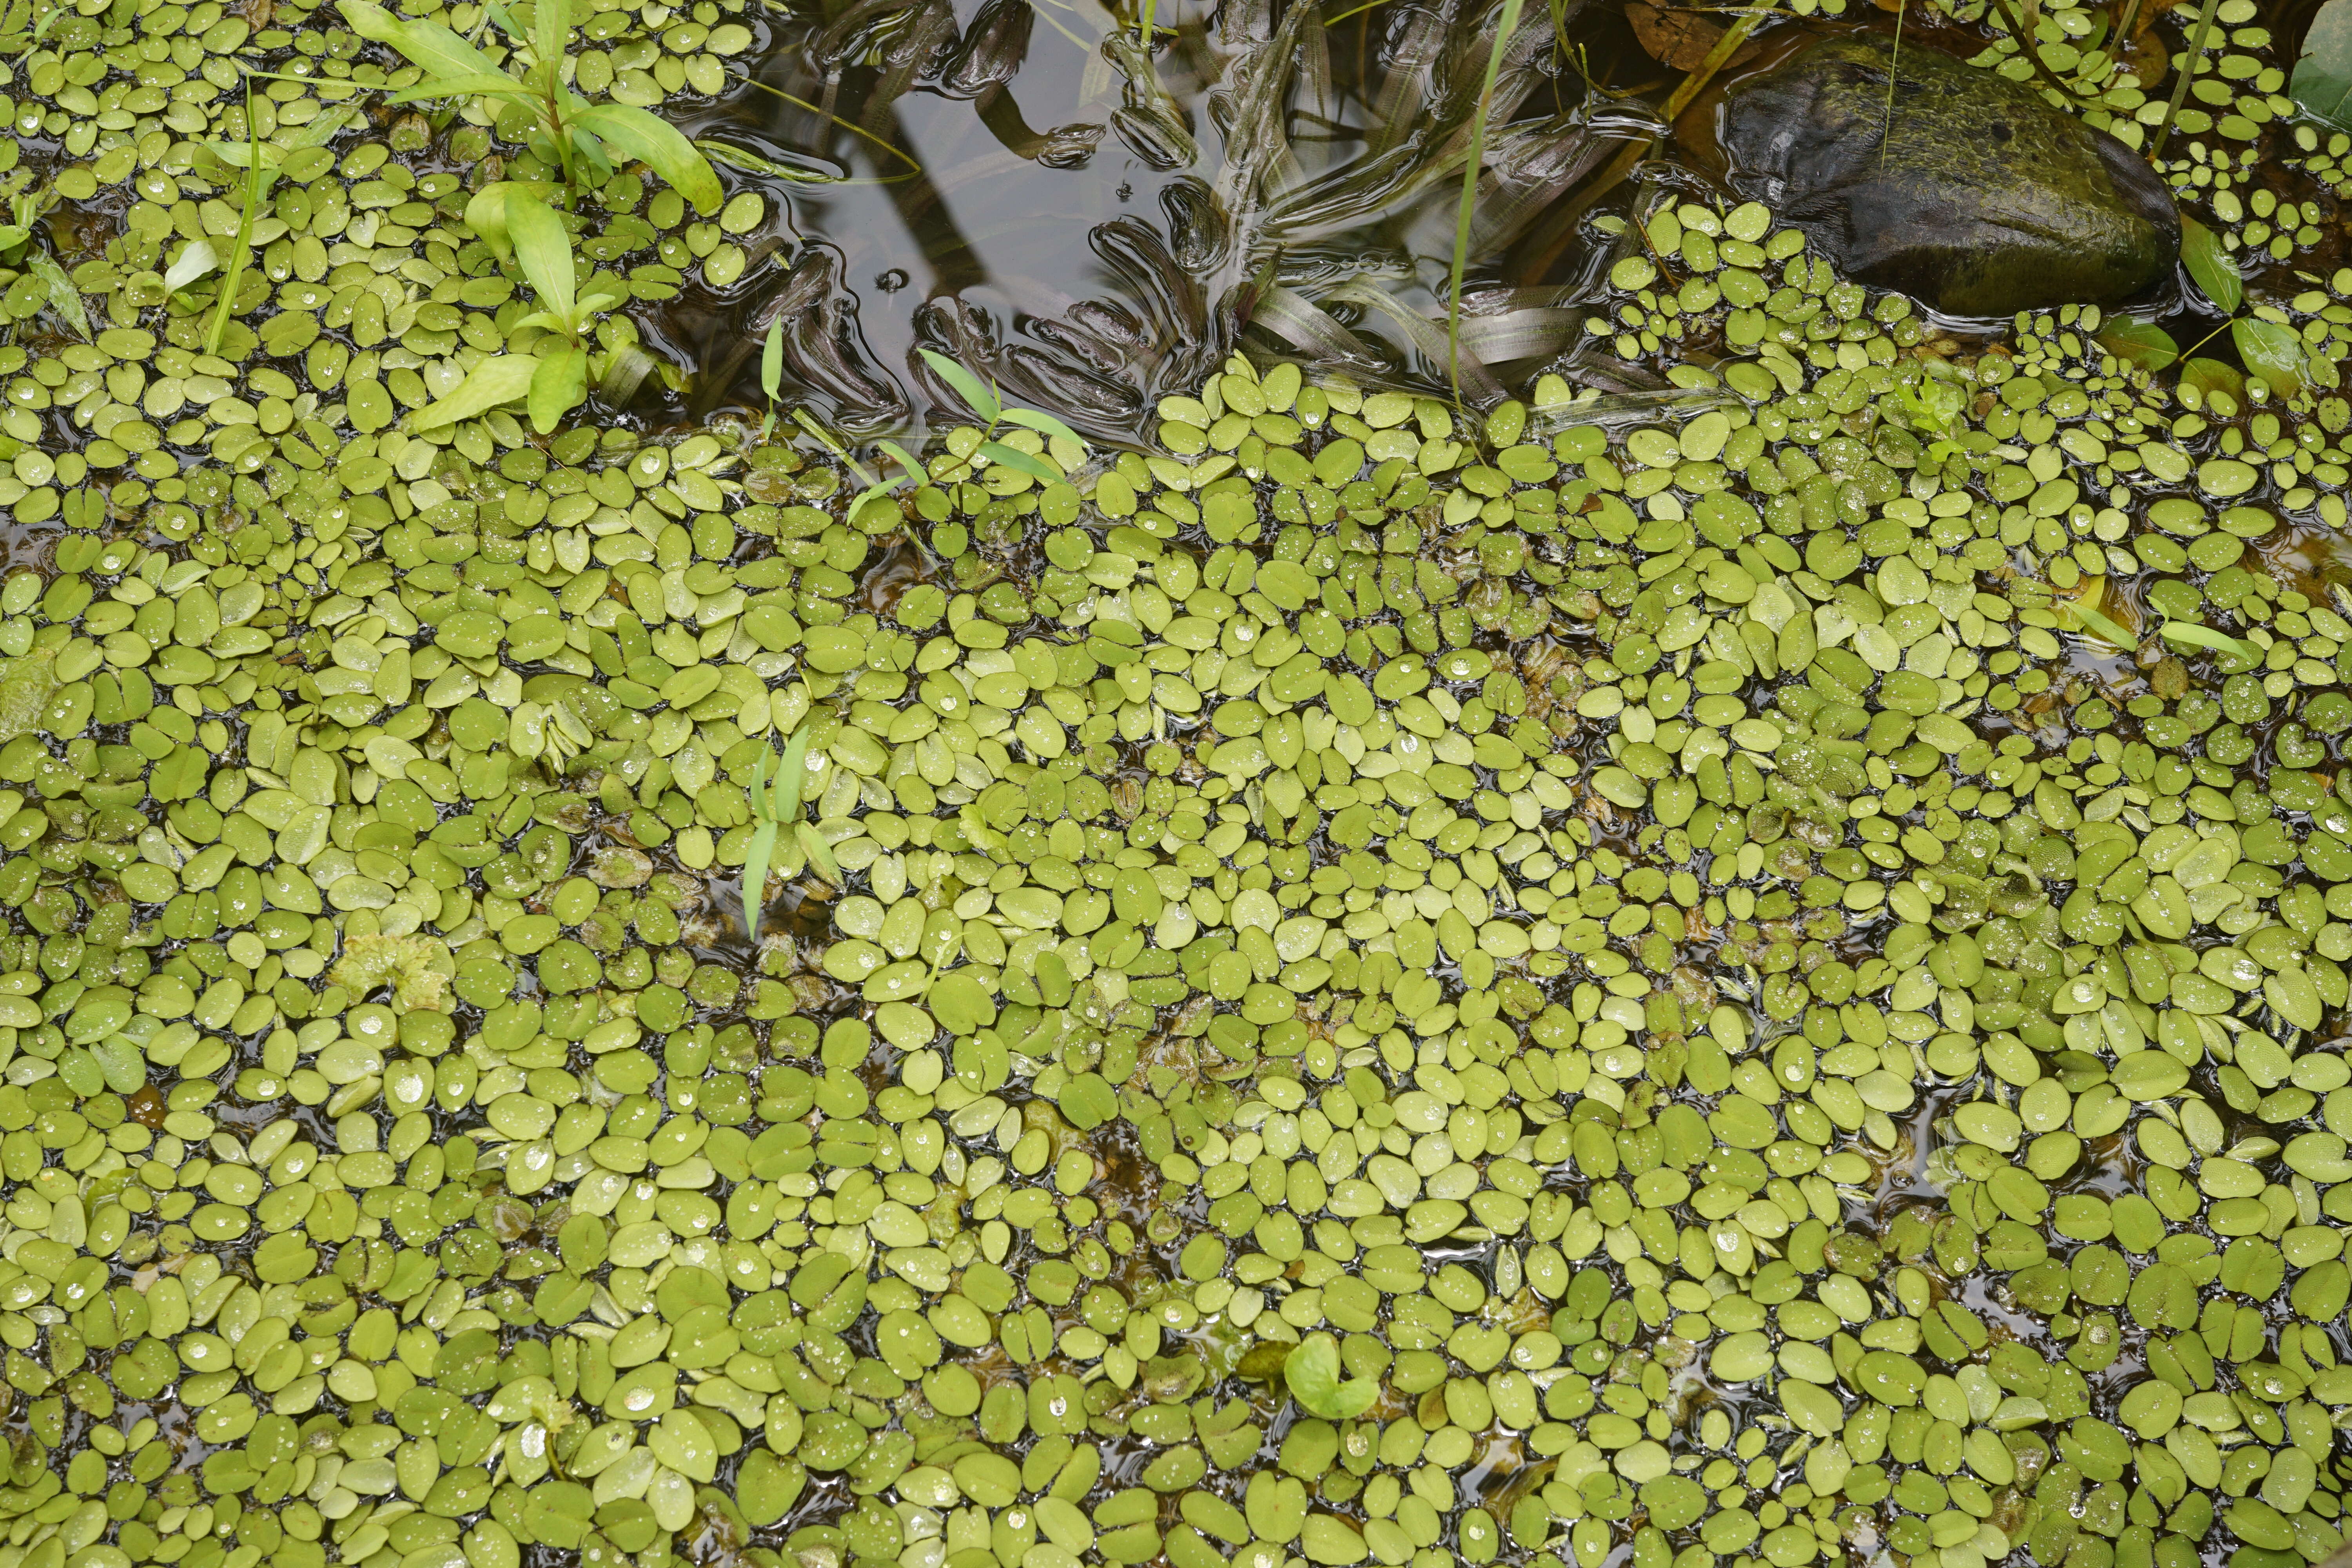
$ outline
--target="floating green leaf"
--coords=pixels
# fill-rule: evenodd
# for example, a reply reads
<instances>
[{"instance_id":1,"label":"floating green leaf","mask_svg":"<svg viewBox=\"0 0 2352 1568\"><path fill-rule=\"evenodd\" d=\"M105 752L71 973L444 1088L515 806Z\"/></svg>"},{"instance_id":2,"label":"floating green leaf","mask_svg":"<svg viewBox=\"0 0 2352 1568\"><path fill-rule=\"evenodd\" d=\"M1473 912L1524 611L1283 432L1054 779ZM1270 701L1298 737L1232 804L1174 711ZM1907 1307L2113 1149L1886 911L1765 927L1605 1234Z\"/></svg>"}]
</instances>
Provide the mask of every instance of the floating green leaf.
<instances>
[{"instance_id":1,"label":"floating green leaf","mask_svg":"<svg viewBox=\"0 0 2352 1568\"><path fill-rule=\"evenodd\" d=\"M1334 1420L1352 1419L1362 1415L1378 1397L1379 1386L1373 1380L1361 1378L1342 1381L1339 1343L1331 1334L1319 1332L1310 1335L1290 1352L1283 1365L1286 1385L1301 1407L1317 1415Z\"/></svg>"},{"instance_id":2,"label":"floating green leaf","mask_svg":"<svg viewBox=\"0 0 2352 1568\"><path fill-rule=\"evenodd\" d=\"M2352 130L2352 0L2326 0L2312 17L2289 82L2289 96L2306 112L2342 129Z\"/></svg>"},{"instance_id":3,"label":"floating green leaf","mask_svg":"<svg viewBox=\"0 0 2352 1568\"><path fill-rule=\"evenodd\" d=\"M2182 216L2181 258L2193 280L2213 304L2226 314L2234 314L2243 302L2243 286L2236 262L2215 232L2191 216Z\"/></svg>"},{"instance_id":4,"label":"floating green leaf","mask_svg":"<svg viewBox=\"0 0 2352 1568\"><path fill-rule=\"evenodd\" d=\"M2273 391L2288 396L2305 389L2310 382L2309 362L2304 342L2293 326L2249 317L2238 319L2231 323L2231 338L2249 373L2260 376Z\"/></svg>"},{"instance_id":5,"label":"floating green leaf","mask_svg":"<svg viewBox=\"0 0 2352 1568\"><path fill-rule=\"evenodd\" d=\"M2153 374L2169 367L2180 358L2179 346L2173 338L2160 327L2125 316L2109 319L2097 335L2097 341L2121 359Z\"/></svg>"},{"instance_id":6,"label":"floating green leaf","mask_svg":"<svg viewBox=\"0 0 2352 1568\"><path fill-rule=\"evenodd\" d=\"M411 416L415 428L425 429L477 416L500 405L525 397L530 391L540 365L537 357L525 354L502 354L480 361L451 392Z\"/></svg>"}]
</instances>

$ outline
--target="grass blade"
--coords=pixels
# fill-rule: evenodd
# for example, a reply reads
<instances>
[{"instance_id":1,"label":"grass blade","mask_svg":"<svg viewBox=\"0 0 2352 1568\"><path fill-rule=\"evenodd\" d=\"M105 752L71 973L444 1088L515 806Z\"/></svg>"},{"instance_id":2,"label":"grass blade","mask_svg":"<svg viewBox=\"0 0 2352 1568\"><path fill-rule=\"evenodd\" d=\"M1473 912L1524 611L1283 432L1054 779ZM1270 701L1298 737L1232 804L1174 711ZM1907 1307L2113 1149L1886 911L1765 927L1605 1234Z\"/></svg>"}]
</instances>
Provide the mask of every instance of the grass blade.
<instances>
[{"instance_id":1,"label":"grass blade","mask_svg":"<svg viewBox=\"0 0 2352 1568\"><path fill-rule=\"evenodd\" d=\"M993 389L967 369L931 349L924 348L919 351L927 363L961 396L978 416L992 426L1003 416L1003 405Z\"/></svg>"},{"instance_id":2,"label":"grass blade","mask_svg":"<svg viewBox=\"0 0 2352 1568\"><path fill-rule=\"evenodd\" d=\"M2263 657L2262 651L2250 643L2210 629L2200 624L2182 620L2168 620L2161 628L2161 634L2168 639L2194 647L2233 656L2252 665L2262 663Z\"/></svg>"},{"instance_id":3,"label":"grass blade","mask_svg":"<svg viewBox=\"0 0 2352 1568\"><path fill-rule=\"evenodd\" d=\"M1002 418L1007 422L1030 428L1040 433L1066 439L1075 444L1083 451L1087 449L1087 443L1070 426L1050 415L1028 408L1007 407L1002 410Z\"/></svg>"},{"instance_id":4,"label":"grass blade","mask_svg":"<svg viewBox=\"0 0 2352 1568\"><path fill-rule=\"evenodd\" d=\"M778 832L776 824L769 821L761 823L755 830L748 849L742 881L742 900L749 940L756 944L764 907L764 886Z\"/></svg>"},{"instance_id":5,"label":"grass blade","mask_svg":"<svg viewBox=\"0 0 2352 1568\"><path fill-rule=\"evenodd\" d=\"M1491 48L1474 117L1455 225L1454 244L1449 273L1446 334L1449 380L1456 406L1462 404L1460 367L1460 309L1479 174L1484 162L1485 146L1496 80L1509 40L1517 28L1523 0L1505 0L1501 20Z\"/></svg>"},{"instance_id":6,"label":"grass blade","mask_svg":"<svg viewBox=\"0 0 2352 1568\"><path fill-rule=\"evenodd\" d=\"M839 887L843 879L833 848L813 825L802 821L794 826L796 838L809 863L821 870L828 881Z\"/></svg>"},{"instance_id":7,"label":"grass blade","mask_svg":"<svg viewBox=\"0 0 2352 1568\"><path fill-rule=\"evenodd\" d=\"M761 358L761 379L763 391L772 403L779 395L782 376L783 347L783 319L780 314L772 321L767 334Z\"/></svg>"},{"instance_id":8,"label":"grass blade","mask_svg":"<svg viewBox=\"0 0 2352 1568\"><path fill-rule=\"evenodd\" d=\"M2202 59L2218 11L2220 0L2206 0L2186 58L2179 61L2179 77L2147 154L2151 160L2161 155L2174 121L2184 102L2198 66Z\"/></svg>"},{"instance_id":9,"label":"grass blade","mask_svg":"<svg viewBox=\"0 0 2352 1568\"><path fill-rule=\"evenodd\" d=\"M793 733L787 744L782 771L776 784L773 816L780 820L798 817L806 776L805 761L814 731L813 723L804 721Z\"/></svg>"},{"instance_id":10,"label":"grass blade","mask_svg":"<svg viewBox=\"0 0 2352 1568\"><path fill-rule=\"evenodd\" d=\"M1030 476L1048 484L1062 483L1066 476L1041 457L1022 452L999 442L982 442L977 452L993 462Z\"/></svg>"}]
</instances>

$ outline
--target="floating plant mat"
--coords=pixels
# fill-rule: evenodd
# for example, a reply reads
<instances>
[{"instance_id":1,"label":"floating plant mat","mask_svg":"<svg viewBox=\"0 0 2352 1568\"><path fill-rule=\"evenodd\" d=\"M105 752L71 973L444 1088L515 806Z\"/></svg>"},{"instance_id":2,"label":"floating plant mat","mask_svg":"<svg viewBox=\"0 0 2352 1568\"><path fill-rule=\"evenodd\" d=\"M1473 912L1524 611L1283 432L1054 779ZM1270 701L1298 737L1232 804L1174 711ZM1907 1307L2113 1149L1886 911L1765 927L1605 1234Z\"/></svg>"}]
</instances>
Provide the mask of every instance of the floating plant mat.
<instances>
[{"instance_id":1,"label":"floating plant mat","mask_svg":"<svg viewBox=\"0 0 2352 1568\"><path fill-rule=\"evenodd\" d=\"M1216 349L1109 454L954 366L933 373L979 419L925 453L851 454L786 386L787 333L847 330L820 308L755 352L778 410L659 437L601 415L664 374L635 322L673 290L745 277L775 205L604 107L716 95L761 19L715 5L582 12L446 15L496 58L443 106L394 103L430 39L390 52L305 9L121 5L27 22L6 264L0 493L23 552L0 592L0 1568L730 1564L954 1568L1856 1564L2296 1568L2336 1551L2347 1471L2352 800L2343 402L2326 382L2352 323L2352 270L2267 283L2324 237L2322 212L2238 206L2231 124L2183 125L2180 182L2212 221L2191 273L2236 328L2210 353L2079 308L2026 320L1980 353L1845 281L1767 211L1661 194L1601 221L1595 299L1548 299L1582 347L1668 385L1606 395L1555 373L1481 411ZM550 102L491 112L560 44L583 103ZM2347 153L2306 125L2273 133L2319 174Z\"/></svg>"}]
</instances>

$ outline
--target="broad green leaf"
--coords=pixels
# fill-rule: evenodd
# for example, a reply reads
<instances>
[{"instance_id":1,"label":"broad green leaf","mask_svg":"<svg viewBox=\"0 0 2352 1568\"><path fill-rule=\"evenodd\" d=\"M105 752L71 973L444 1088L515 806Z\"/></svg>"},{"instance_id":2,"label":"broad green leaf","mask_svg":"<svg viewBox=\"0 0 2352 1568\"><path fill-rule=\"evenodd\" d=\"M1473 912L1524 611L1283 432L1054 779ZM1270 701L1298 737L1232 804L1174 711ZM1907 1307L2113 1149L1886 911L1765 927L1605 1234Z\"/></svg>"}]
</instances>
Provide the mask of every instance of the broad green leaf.
<instances>
[{"instance_id":1,"label":"broad green leaf","mask_svg":"<svg viewBox=\"0 0 2352 1568\"><path fill-rule=\"evenodd\" d=\"M2250 643L2210 629L2200 624L2180 620L2169 620L2161 627L2162 635L2177 642L2233 656L2251 666L2263 661L2263 652Z\"/></svg>"},{"instance_id":2,"label":"broad green leaf","mask_svg":"<svg viewBox=\"0 0 2352 1568\"><path fill-rule=\"evenodd\" d=\"M208 240L197 239L188 243L163 275L167 292L175 293L215 269L219 263L214 248Z\"/></svg>"},{"instance_id":3,"label":"broad green leaf","mask_svg":"<svg viewBox=\"0 0 2352 1568\"><path fill-rule=\"evenodd\" d=\"M398 16L368 0L341 0L341 11L353 31L362 37L389 45L436 79L456 79L491 75L510 86L513 82L489 58L450 29L438 24ZM443 89L443 91L480 91L478 88Z\"/></svg>"},{"instance_id":4,"label":"broad green leaf","mask_svg":"<svg viewBox=\"0 0 2352 1568\"><path fill-rule=\"evenodd\" d=\"M2097 341L2117 357L2153 374L2168 368L2180 357L2176 341L2160 327L2125 317L2109 319L2097 336Z\"/></svg>"},{"instance_id":5,"label":"broad green leaf","mask_svg":"<svg viewBox=\"0 0 2352 1568\"><path fill-rule=\"evenodd\" d=\"M844 881L832 847L812 824L802 822L795 826L796 838L808 860L823 873L827 880L837 886Z\"/></svg>"},{"instance_id":6,"label":"broad green leaf","mask_svg":"<svg viewBox=\"0 0 2352 1568\"><path fill-rule=\"evenodd\" d=\"M2234 314L2243 302L2243 286L2235 259L2226 251L2219 236L2194 218L2182 215L2181 260L2202 292L2226 314Z\"/></svg>"},{"instance_id":7,"label":"broad green leaf","mask_svg":"<svg viewBox=\"0 0 2352 1568\"><path fill-rule=\"evenodd\" d=\"M524 354L503 354L482 360L450 393L416 413L412 419L414 428L425 429L473 417L529 395L540 363L536 356Z\"/></svg>"},{"instance_id":8,"label":"broad green leaf","mask_svg":"<svg viewBox=\"0 0 2352 1568\"><path fill-rule=\"evenodd\" d=\"M784 754L782 773L777 782L775 816L780 819L797 819L806 776L805 760L814 732L814 725L804 721L789 740Z\"/></svg>"},{"instance_id":9,"label":"broad green leaf","mask_svg":"<svg viewBox=\"0 0 2352 1568\"><path fill-rule=\"evenodd\" d=\"M725 199L724 190L708 159L676 128L642 108L605 102L572 114L570 123L602 139L622 156L644 162L705 216L715 212Z\"/></svg>"},{"instance_id":10,"label":"broad green leaf","mask_svg":"<svg viewBox=\"0 0 2352 1568\"><path fill-rule=\"evenodd\" d=\"M1064 482L1066 475L1041 457L1023 452L998 442L989 441L982 444L977 452L993 462L1031 476L1049 484Z\"/></svg>"},{"instance_id":11,"label":"broad green leaf","mask_svg":"<svg viewBox=\"0 0 2352 1568\"><path fill-rule=\"evenodd\" d=\"M398 104L448 98L481 95L523 101L535 101L538 96L513 78L496 72L475 72L454 76L431 76L419 83L387 93L387 101Z\"/></svg>"},{"instance_id":12,"label":"broad green leaf","mask_svg":"<svg viewBox=\"0 0 2352 1568\"><path fill-rule=\"evenodd\" d=\"M20 224L0 225L0 250L10 249L22 243L30 236L30 228Z\"/></svg>"},{"instance_id":13,"label":"broad green leaf","mask_svg":"<svg viewBox=\"0 0 2352 1568\"><path fill-rule=\"evenodd\" d=\"M2231 338L2249 373L2260 376L2273 392L2288 396L2307 387L2310 379L2305 345L2299 334L2290 326L2252 318L2241 318L2231 323Z\"/></svg>"},{"instance_id":14,"label":"broad green leaf","mask_svg":"<svg viewBox=\"0 0 2352 1568\"><path fill-rule=\"evenodd\" d=\"M2326 0L2313 16L2288 86L2291 98L2305 111L2341 129L2352 130L2352 0Z\"/></svg>"},{"instance_id":15,"label":"broad green leaf","mask_svg":"<svg viewBox=\"0 0 2352 1568\"><path fill-rule=\"evenodd\" d=\"M742 884L742 898L749 940L756 943L764 903L764 889L769 865L776 842L778 828L773 821L762 821L755 829L748 849Z\"/></svg>"},{"instance_id":16,"label":"broad green leaf","mask_svg":"<svg viewBox=\"0 0 2352 1568\"><path fill-rule=\"evenodd\" d=\"M782 366L783 322L781 313L772 323L767 334L761 358L761 375L762 389L772 402L779 395Z\"/></svg>"},{"instance_id":17,"label":"broad green leaf","mask_svg":"<svg viewBox=\"0 0 2352 1568\"><path fill-rule=\"evenodd\" d=\"M2180 384L2185 387L2193 387L2208 398L2217 392L2226 394L2234 399L2242 400L2244 393L2243 377L2236 368L2225 363L2209 358L2200 357L2188 360L2181 368Z\"/></svg>"},{"instance_id":18,"label":"broad green leaf","mask_svg":"<svg viewBox=\"0 0 2352 1568\"><path fill-rule=\"evenodd\" d=\"M562 61L570 24L570 0L537 0L534 10L534 27L533 47L536 64Z\"/></svg>"},{"instance_id":19,"label":"broad green leaf","mask_svg":"<svg viewBox=\"0 0 2352 1568\"><path fill-rule=\"evenodd\" d=\"M1005 421L1030 428L1049 436L1062 437L1075 444L1083 451L1088 448L1085 439L1063 421L1048 414L1026 408L1006 407L1001 413Z\"/></svg>"},{"instance_id":20,"label":"broad green leaf","mask_svg":"<svg viewBox=\"0 0 2352 1568\"><path fill-rule=\"evenodd\" d=\"M932 350L924 347L919 352L927 363L965 402L980 418L992 426L1003 415L1003 404L993 389L967 369Z\"/></svg>"},{"instance_id":21,"label":"broad green leaf","mask_svg":"<svg viewBox=\"0 0 2352 1568\"><path fill-rule=\"evenodd\" d=\"M551 208L530 192L509 185L505 201L507 236L519 262L536 292L540 305L558 317L569 331L574 321L574 265L570 240L562 224Z\"/></svg>"},{"instance_id":22,"label":"broad green leaf","mask_svg":"<svg viewBox=\"0 0 2352 1568\"><path fill-rule=\"evenodd\" d=\"M90 338L89 322L79 290L58 262L46 252L37 251L26 258L26 268L42 280L47 289L50 305L63 321L86 342Z\"/></svg>"},{"instance_id":23,"label":"broad green leaf","mask_svg":"<svg viewBox=\"0 0 2352 1568\"><path fill-rule=\"evenodd\" d=\"M586 350L574 344L541 358L532 375L528 396L528 408L537 431L543 436L551 432L565 414L586 400Z\"/></svg>"},{"instance_id":24,"label":"broad green leaf","mask_svg":"<svg viewBox=\"0 0 2352 1568\"><path fill-rule=\"evenodd\" d=\"M1368 1410L1378 1395L1378 1384L1370 1379L1342 1380L1339 1342L1328 1333L1317 1332L1309 1336L1290 1351L1283 1365L1285 1382L1293 1398L1310 1414L1332 1420L1353 1419Z\"/></svg>"}]
</instances>

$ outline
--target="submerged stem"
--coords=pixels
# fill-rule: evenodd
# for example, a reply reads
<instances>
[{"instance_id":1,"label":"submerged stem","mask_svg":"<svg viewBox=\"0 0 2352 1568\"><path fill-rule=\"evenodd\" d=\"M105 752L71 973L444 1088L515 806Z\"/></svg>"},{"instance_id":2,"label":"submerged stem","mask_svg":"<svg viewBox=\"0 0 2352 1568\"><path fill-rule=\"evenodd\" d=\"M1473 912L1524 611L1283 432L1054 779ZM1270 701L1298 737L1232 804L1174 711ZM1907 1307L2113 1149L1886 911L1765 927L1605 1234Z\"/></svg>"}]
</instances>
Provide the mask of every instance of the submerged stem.
<instances>
[{"instance_id":1,"label":"submerged stem","mask_svg":"<svg viewBox=\"0 0 2352 1568\"><path fill-rule=\"evenodd\" d=\"M1517 26L1523 0L1506 0L1486 70L1473 121L1455 224L1454 246L1450 270L1446 331L1449 378L1455 405L1461 405L1459 324L1461 298L1473 218L1476 184L1482 163L1490 110L1503 57Z\"/></svg>"},{"instance_id":2,"label":"submerged stem","mask_svg":"<svg viewBox=\"0 0 2352 1568\"><path fill-rule=\"evenodd\" d=\"M2206 0L2187 58L2180 66L2180 76L2149 150L2148 156L2152 160L2161 154L2177 115L2183 105L2198 65L2202 58L2218 10L2219 0Z\"/></svg>"}]
</instances>

